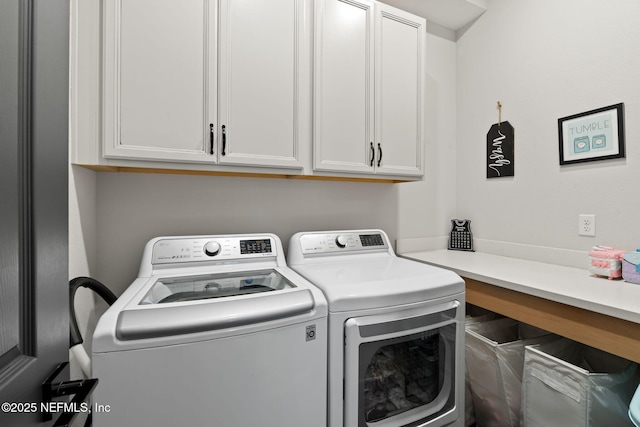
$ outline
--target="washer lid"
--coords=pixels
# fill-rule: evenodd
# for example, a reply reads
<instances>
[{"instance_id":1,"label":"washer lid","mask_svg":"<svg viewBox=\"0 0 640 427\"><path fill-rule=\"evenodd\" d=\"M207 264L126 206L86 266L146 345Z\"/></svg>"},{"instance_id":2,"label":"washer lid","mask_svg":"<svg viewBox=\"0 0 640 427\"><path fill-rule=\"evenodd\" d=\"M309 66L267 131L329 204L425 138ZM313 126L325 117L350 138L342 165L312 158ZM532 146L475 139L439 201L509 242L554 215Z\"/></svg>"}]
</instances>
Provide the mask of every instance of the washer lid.
<instances>
[{"instance_id":1,"label":"washer lid","mask_svg":"<svg viewBox=\"0 0 640 427\"><path fill-rule=\"evenodd\" d=\"M118 340L133 340L201 332L265 322L311 312L316 304L311 291L296 286L276 270L263 270L174 277L159 277L139 301L135 299L118 314L115 332Z\"/></svg>"},{"instance_id":2,"label":"washer lid","mask_svg":"<svg viewBox=\"0 0 640 427\"><path fill-rule=\"evenodd\" d=\"M449 296L464 292L464 282L455 272L414 261L396 257L379 257L371 259L340 261L335 259L329 262L296 265L290 267L322 290L328 302L330 312L348 311L387 307L426 301Z\"/></svg>"},{"instance_id":3,"label":"washer lid","mask_svg":"<svg viewBox=\"0 0 640 427\"><path fill-rule=\"evenodd\" d=\"M291 282L275 270L256 271L210 274L203 275L174 277L158 278L151 288L138 304L143 305L191 301L216 298L222 298L295 288Z\"/></svg>"}]
</instances>

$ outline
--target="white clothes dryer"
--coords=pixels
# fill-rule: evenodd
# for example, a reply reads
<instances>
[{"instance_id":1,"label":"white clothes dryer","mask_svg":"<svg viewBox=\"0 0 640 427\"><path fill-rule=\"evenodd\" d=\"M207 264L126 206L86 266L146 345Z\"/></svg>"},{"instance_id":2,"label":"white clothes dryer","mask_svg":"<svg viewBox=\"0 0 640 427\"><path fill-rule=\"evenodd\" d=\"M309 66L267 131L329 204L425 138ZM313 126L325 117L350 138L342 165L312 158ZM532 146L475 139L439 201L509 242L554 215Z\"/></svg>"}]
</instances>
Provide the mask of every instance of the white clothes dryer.
<instances>
[{"instance_id":1,"label":"white clothes dryer","mask_svg":"<svg viewBox=\"0 0 640 427\"><path fill-rule=\"evenodd\" d=\"M328 427L407 427L464 426L464 326L465 296L463 280L453 272L396 256L386 234L381 230L350 230L343 231L301 232L291 237L288 250L288 265L322 290L329 304Z\"/></svg>"},{"instance_id":2,"label":"white clothes dryer","mask_svg":"<svg viewBox=\"0 0 640 427\"><path fill-rule=\"evenodd\" d=\"M94 425L98 427L115 426L205 426L228 427L253 426L276 427L326 427L327 304L322 292L286 266L282 246L278 237L272 234L160 237L148 242L144 251L139 276L99 320L93 337L92 358L93 376L100 380L94 394Z\"/></svg>"}]
</instances>

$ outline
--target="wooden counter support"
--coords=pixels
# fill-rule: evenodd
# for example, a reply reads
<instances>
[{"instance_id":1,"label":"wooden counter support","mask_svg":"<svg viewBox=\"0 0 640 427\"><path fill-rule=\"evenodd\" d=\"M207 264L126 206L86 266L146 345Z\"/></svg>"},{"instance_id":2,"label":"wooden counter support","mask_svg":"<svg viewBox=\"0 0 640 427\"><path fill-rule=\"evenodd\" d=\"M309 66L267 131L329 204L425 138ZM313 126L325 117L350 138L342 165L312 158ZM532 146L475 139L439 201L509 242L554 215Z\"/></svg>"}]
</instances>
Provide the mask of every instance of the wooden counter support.
<instances>
[{"instance_id":1,"label":"wooden counter support","mask_svg":"<svg viewBox=\"0 0 640 427\"><path fill-rule=\"evenodd\" d=\"M466 283L466 298L467 302L565 337L625 358L640 363L640 324L526 294L463 277Z\"/></svg>"}]
</instances>

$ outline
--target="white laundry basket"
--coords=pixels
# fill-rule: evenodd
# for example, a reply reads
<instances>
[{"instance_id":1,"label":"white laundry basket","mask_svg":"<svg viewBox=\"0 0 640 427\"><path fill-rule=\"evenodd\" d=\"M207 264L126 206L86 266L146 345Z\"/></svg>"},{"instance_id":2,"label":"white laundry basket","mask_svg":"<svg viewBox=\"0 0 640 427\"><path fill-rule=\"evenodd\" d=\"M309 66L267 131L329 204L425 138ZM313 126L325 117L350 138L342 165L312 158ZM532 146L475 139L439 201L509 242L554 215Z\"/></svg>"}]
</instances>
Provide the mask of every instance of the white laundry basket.
<instances>
[{"instance_id":1,"label":"white laundry basket","mask_svg":"<svg viewBox=\"0 0 640 427\"><path fill-rule=\"evenodd\" d=\"M466 310L465 325L469 325L474 323L483 322L504 318L504 316L486 309L467 303L466 306ZM470 386L470 382L468 374L468 368L466 368L465 381L465 426L470 427L476 425L475 413ZM465 362L465 368L466 366L466 360Z\"/></svg>"},{"instance_id":2,"label":"white laundry basket","mask_svg":"<svg viewBox=\"0 0 640 427\"><path fill-rule=\"evenodd\" d=\"M551 340L554 336L546 332L509 318L504 318L485 322L474 322L466 325L466 358L469 382L477 425L483 427L516 427L520 425L521 393L525 346Z\"/></svg>"},{"instance_id":3,"label":"white laundry basket","mask_svg":"<svg viewBox=\"0 0 640 427\"><path fill-rule=\"evenodd\" d=\"M628 416L629 403L638 384L637 365L619 357L567 339L563 338L550 343L528 346L525 350L525 360L522 399L522 409L523 423L525 427L546 427L563 426L580 427L633 426Z\"/></svg>"}]
</instances>

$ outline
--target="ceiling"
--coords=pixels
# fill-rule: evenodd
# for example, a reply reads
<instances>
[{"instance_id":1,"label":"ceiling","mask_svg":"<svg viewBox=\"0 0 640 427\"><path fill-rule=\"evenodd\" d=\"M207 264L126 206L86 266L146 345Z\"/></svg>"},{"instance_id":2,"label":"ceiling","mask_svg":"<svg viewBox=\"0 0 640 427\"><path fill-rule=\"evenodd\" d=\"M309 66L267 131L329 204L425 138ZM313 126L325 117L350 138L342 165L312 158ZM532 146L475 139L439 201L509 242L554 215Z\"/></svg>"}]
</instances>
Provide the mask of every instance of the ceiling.
<instances>
[{"instance_id":1,"label":"ceiling","mask_svg":"<svg viewBox=\"0 0 640 427\"><path fill-rule=\"evenodd\" d=\"M459 30L476 19L486 11L488 7L488 0L379 0L382 2L425 18L430 21L455 31Z\"/></svg>"}]
</instances>

